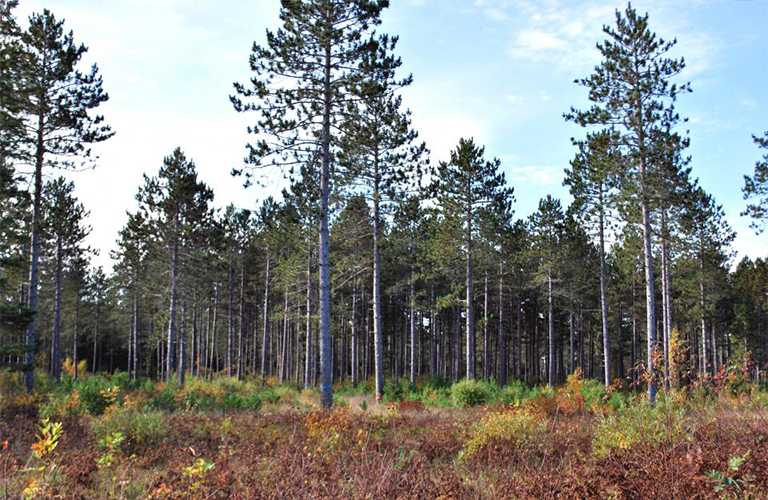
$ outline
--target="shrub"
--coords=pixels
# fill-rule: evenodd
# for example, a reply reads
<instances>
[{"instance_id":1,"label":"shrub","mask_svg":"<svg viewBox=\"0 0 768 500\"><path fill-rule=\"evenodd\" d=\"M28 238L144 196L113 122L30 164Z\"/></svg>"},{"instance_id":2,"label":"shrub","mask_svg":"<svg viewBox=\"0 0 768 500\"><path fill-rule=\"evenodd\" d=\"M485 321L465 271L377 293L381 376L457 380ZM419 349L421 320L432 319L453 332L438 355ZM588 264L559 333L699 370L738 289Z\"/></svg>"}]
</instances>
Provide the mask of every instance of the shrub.
<instances>
[{"instance_id":1,"label":"shrub","mask_svg":"<svg viewBox=\"0 0 768 500\"><path fill-rule=\"evenodd\" d=\"M505 386L500 390L500 399L503 404L508 405L521 402L530 398L532 393L531 389L526 386L521 380L514 380L512 383Z\"/></svg>"},{"instance_id":2,"label":"shrub","mask_svg":"<svg viewBox=\"0 0 768 500\"><path fill-rule=\"evenodd\" d=\"M451 388L451 395L455 404L462 407L479 405L487 403L491 397L491 392L487 384L473 380L467 379L454 384Z\"/></svg>"},{"instance_id":3,"label":"shrub","mask_svg":"<svg viewBox=\"0 0 768 500\"><path fill-rule=\"evenodd\" d=\"M469 434L457 458L461 461L466 460L480 451L486 448L489 444L503 442L507 444L519 445L524 442L532 442L541 430L545 428L545 421L526 409L515 409L507 411L492 413L485 416L478 422L472 425Z\"/></svg>"},{"instance_id":4,"label":"shrub","mask_svg":"<svg viewBox=\"0 0 768 500\"><path fill-rule=\"evenodd\" d=\"M617 413L602 420L596 430L592 445L594 453L598 456L603 456L616 449L631 449L641 443L653 446L673 442L677 443L690 441L692 437L690 430L685 427L683 411L669 409L658 403L653 408L643 401L624 408Z\"/></svg>"},{"instance_id":5,"label":"shrub","mask_svg":"<svg viewBox=\"0 0 768 500\"><path fill-rule=\"evenodd\" d=\"M385 402L400 402L403 398L403 389L399 382L393 379L388 379L385 383L383 391L383 398Z\"/></svg>"},{"instance_id":6,"label":"shrub","mask_svg":"<svg viewBox=\"0 0 768 500\"><path fill-rule=\"evenodd\" d=\"M91 420L91 430L97 441L102 440L115 433L119 433L123 435L134 450L159 444L165 437L167 432L161 412L140 412L125 408L118 408L102 416Z\"/></svg>"}]
</instances>

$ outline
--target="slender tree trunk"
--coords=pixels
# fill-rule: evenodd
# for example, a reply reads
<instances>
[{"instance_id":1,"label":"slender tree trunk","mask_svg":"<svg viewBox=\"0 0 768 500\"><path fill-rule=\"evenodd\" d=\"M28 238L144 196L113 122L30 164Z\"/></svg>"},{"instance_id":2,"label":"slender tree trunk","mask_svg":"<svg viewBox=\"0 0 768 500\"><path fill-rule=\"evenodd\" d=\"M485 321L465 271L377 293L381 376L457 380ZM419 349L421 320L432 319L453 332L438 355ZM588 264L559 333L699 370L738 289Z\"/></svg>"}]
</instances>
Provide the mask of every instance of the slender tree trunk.
<instances>
[{"instance_id":1,"label":"slender tree trunk","mask_svg":"<svg viewBox=\"0 0 768 500\"><path fill-rule=\"evenodd\" d=\"M312 291L312 256L311 247L308 240L307 253L307 281L306 285L307 289L306 294L306 336L305 369L305 382L304 380L305 389L309 389L312 385L312 364L313 356L312 333L312 316L313 312Z\"/></svg>"},{"instance_id":2,"label":"slender tree trunk","mask_svg":"<svg viewBox=\"0 0 768 500\"><path fill-rule=\"evenodd\" d=\"M61 320L62 298L62 286L63 244L61 236L57 236L56 243L56 260L55 283L54 327L53 329L52 364L52 374L54 379L58 381L61 379Z\"/></svg>"},{"instance_id":3,"label":"slender tree trunk","mask_svg":"<svg viewBox=\"0 0 768 500\"><path fill-rule=\"evenodd\" d=\"M648 371L650 379L648 386L648 401L652 405L656 402L657 384L654 363L654 355L657 346L656 323L656 307L654 287L653 251L651 240L652 232L650 217L650 208L647 193L648 189L645 183L645 158L640 159L640 177L641 199L642 222L644 249L645 278L646 286L646 308ZM640 136L641 153L643 140Z\"/></svg>"},{"instance_id":4,"label":"slender tree trunk","mask_svg":"<svg viewBox=\"0 0 768 500\"><path fill-rule=\"evenodd\" d=\"M241 380L244 373L244 335L245 313L244 291L245 289L245 273L246 269L245 262L245 251L243 250L241 257L241 268L239 302L239 314L238 337L237 371L237 379Z\"/></svg>"},{"instance_id":5,"label":"slender tree trunk","mask_svg":"<svg viewBox=\"0 0 768 500\"><path fill-rule=\"evenodd\" d=\"M187 332L186 328L187 310L187 302L185 298L182 302L182 308L180 321L179 344L180 355L179 370L179 381L181 386L183 387L185 383L186 372L187 368L186 363L186 340Z\"/></svg>"},{"instance_id":6,"label":"slender tree trunk","mask_svg":"<svg viewBox=\"0 0 768 500\"><path fill-rule=\"evenodd\" d=\"M270 249L267 249L266 269L264 301L262 341L261 374L261 386L265 385L268 370L270 342L269 341L269 296L270 274Z\"/></svg>"},{"instance_id":7,"label":"slender tree trunk","mask_svg":"<svg viewBox=\"0 0 768 500\"><path fill-rule=\"evenodd\" d=\"M433 285L432 283L430 291L430 375L435 376L438 370L437 363L437 344L435 336L436 334L436 318L435 295L434 283Z\"/></svg>"},{"instance_id":8,"label":"slender tree trunk","mask_svg":"<svg viewBox=\"0 0 768 500\"><path fill-rule=\"evenodd\" d=\"M230 378L235 374L233 368L234 360L234 299L234 273L233 252L230 245L229 254L228 277L228 299L227 322L227 344L226 359L227 373Z\"/></svg>"},{"instance_id":9,"label":"slender tree trunk","mask_svg":"<svg viewBox=\"0 0 768 500\"><path fill-rule=\"evenodd\" d=\"M417 336L415 318L415 296L414 273L413 267L411 267L410 287L409 296L409 312L410 334L410 382L415 385L416 381L417 367Z\"/></svg>"},{"instance_id":10,"label":"slender tree trunk","mask_svg":"<svg viewBox=\"0 0 768 500\"><path fill-rule=\"evenodd\" d=\"M507 341L504 328L504 318L503 314L504 310L503 292L504 288L503 271L503 259L500 259L499 266L499 286L498 309L498 359L499 385L503 386L507 384L507 374L508 370L507 359ZM513 366L514 364L514 355L513 357Z\"/></svg>"},{"instance_id":11,"label":"slender tree trunk","mask_svg":"<svg viewBox=\"0 0 768 500\"><path fill-rule=\"evenodd\" d=\"M704 280L704 265L703 256L700 256L699 262L700 268L699 286L701 315L700 314L701 332L701 343L700 364L702 376L706 376L709 372L708 356L707 343L706 316L705 310L706 304Z\"/></svg>"},{"instance_id":12,"label":"slender tree trunk","mask_svg":"<svg viewBox=\"0 0 768 500\"><path fill-rule=\"evenodd\" d=\"M331 87L331 37L327 36L325 42L324 73L323 119L321 140L322 154L322 164L320 184L320 220L319 243L320 287L320 361L322 373L321 388L321 404L323 408L330 408L332 404L331 341L330 324L330 280L329 257L329 223L328 202L330 187L330 159L331 121L330 117L332 104Z\"/></svg>"},{"instance_id":13,"label":"slender tree trunk","mask_svg":"<svg viewBox=\"0 0 768 500\"><path fill-rule=\"evenodd\" d=\"M29 299L28 306L34 313L28 326L26 342L27 347L26 358L25 387L30 394L34 388L34 370L36 350L36 334L39 267L42 193L42 170L44 162L45 146L44 138L45 122L45 110L42 104L45 96L39 96L40 104L38 115L36 146L33 207L29 285Z\"/></svg>"},{"instance_id":14,"label":"slender tree trunk","mask_svg":"<svg viewBox=\"0 0 768 500\"><path fill-rule=\"evenodd\" d=\"M383 343L381 304L381 266L380 243L381 234L380 221L380 178L378 153L374 158L373 208L373 223L374 229L373 234L373 312L375 388L376 399L379 400L383 396L384 378Z\"/></svg>"},{"instance_id":15,"label":"slender tree trunk","mask_svg":"<svg viewBox=\"0 0 768 500\"><path fill-rule=\"evenodd\" d=\"M287 287L284 291L283 322L283 332L281 342L280 365L280 370L279 375L281 383L286 383L288 375L287 367L289 350L288 349L289 312L288 292Z\"/></svg>"},{"instance_id":16,"label":"slender tree trunk","mask_svg":"<svg viewBox=\"0 0 768 500\"><path fill-rule=\"evenodd\" d=\"M351 380L353 386L357 386L358 382L359 363L358 358L358 338L359 334L358 329L358 307L357 278L355 278L353 284L352 310L351 341Z\"/></svg>"},{"instance_id":17,"label":"slender tree trunk","mask_svg":"<svg viewBox=\"0 0 768 500\"><path fill-rule=\"evenodd\" d=\"M670 343L671 321L671 309L669 283L669 263L668 246L667 223L666 207L662 206L661 211L661 229L662 249L661 253L662 265L661 263L662 305L663 319L662 321L664 349L665 387L669 390L670 384Z\"/></svg>"},{"instance_id":18,"label":"slender tree trunk","mask_svg":"<svg viewBox=\"0 0 768 500\"><path fill-rule=\"evenodd\" d=\"M174 362L175 360L175 354L174 350L178 293L178 271L179 249L179 215L176 214L174 224L174 238L172 252L171 287L171 295L167 347L167 363L166 378L170 379L175 370Z\"/></svg>"},{"instance_id":19,"label":"slender tree trunk","mask_svg":"<svg viewBox=\"0 0 768 500\"><path fill-rule=\"evenodd\" d=\"M555 383L555 343L554 320L553 293L552 274L550 269L548 273L547 289L548 309L548 354L547 358L548 376L548 384L553 387Z\"/></svg>"},{"instance_id":20,"label":"slender tree trunk","mask_svg":"<svg viewBox=\"0 0 768 500\"><path fill-rule=\"evenodd\" d=\"M75 314L75 319L73 335L73 366L74 378L77 379L79 374L78 373L78 360L79 362L78 353L79 330L80 318L80 291L78 290L76 291Z\"/></svg>"},{"instance_id":21,"label":"slender tree trunk","mask_svg":"<svg viewBox=\"0 0 768 500\"><path fill-rule=\"evenodd\" d=\"M488 293L488 271L487 268L485 272L484 289L484 320L483 333L484 337L483 342L483 379L487 381L490 376L489 353L489 348L490 346L488 334L488 322L489 318L488 313L489 298Z\"/></svg>"},{"instance_id":22,"label":"slender tree trunk","mask_svg":"<svg viewBox=\"0 0 768 500\"><path fill-rule=\"evenodd\" d=\"M604 363L604 383L606 387L612 384L612 377L610 349L610 339L608 321L607 286L606 281L605 242L605 237L603 203L603 186L600 182L599 191L599 228L600 260L600 290L601 312L601 322L603 341Z\"/></svg>"},{"instance_id":23,"label":"slender tree trunk","mask_svg":"<svg viewBox=\"0 0 768 500\"><path fill-rule=\"evenodd\" d=\"M466 235L466 244L467 248L466 259L466 379L476 379L475 366L476 359L475 348L475 332L474 309L473 273L472 250L472 223L471 200L466 215L467 222Z\"/></svg>"}]
</instances>

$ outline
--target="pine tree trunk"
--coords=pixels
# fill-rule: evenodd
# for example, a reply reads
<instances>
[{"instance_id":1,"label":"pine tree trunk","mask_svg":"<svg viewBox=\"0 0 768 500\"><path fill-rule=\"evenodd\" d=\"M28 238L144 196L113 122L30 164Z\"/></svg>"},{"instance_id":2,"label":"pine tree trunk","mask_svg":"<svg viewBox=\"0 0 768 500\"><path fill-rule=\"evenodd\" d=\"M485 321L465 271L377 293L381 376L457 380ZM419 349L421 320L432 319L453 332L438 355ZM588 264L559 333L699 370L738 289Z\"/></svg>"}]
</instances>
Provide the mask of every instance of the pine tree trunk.
<instances>
[{"instance_id":1,"label":"pine tree trunk","mask_svg":"<svg viewBox=\"0 0 768 500\"><path fill-rule=\"evenodd\" d=\"M381 236L380 205L380 178L378 153L374 157L373 209L373 223L374 229L373 234L373 312L375 389L376 400L380 399L383 395L384 381L383 342L381 303L381 266L380 243Z\"/></svg>"},{"instance_id":2,"label":"pine tree trunk","mask_svg":"<svg viewBox=\"0 0 768 500\"><path fill-rule=\"evenodd\" d=\"M74 379L78 379L78 347L79 335L80 313L80 291L76 291L75 314L75 321L73 335L73 367Z\"/></svg>"},{"instance_id":3,"label":"pine tree trunk","mask_svg":"<svg viewBox=\"0 0 768 500\"><path fill-rule=\"evenodd\" d=\"M612 372L610 350L610 339L608 323L608 314L605 254L605 239L603 201L603 186L600 182L599 191L599 228L600 260L600 290L601 312L601 322L603 341L604 363L604 383L606 387L612 384L611 376Z\"/></svg>"},{"instance_id":4,"label":"pine tree trunk","mask_svg":"<svg viewBox=\"0 0 768 500\"><path fill-rule=\"evenodd\" d=\"M239 302L239 314L238 337L237 371L237 379L241 380L244 374L244 332L245 310L244 296L245 284L245 273L246 269L245 264L245 253L243 250L241 258L242 259L241 268Z\"/></svg>"},{"instance_id":5,"label":"pine tree trunk","mask_svg":"<svg viewBox=\"0 0 768 500\"><path fill-rule=\"evenodd\" d=\"M288 373L287 369L288 355L288 331L289 325L288 296L287 286L284 292L283 321L283 330L281 342L280 367L279 377L281 383L285 383L287 381Z\"/></svg>"},{"instance_id":6,"label":"pine tree trunk","mask_svg":"<svg viewBox=\"0 0 768 500\"><path fill-rule=\"evenodd\" d=\"M670 384L670 345L671 319L671 309L669 283L669 266L668 243L666 212L666 207L662 206L661 211L661 231L662 247L661 256L662 262L661 267L662 303L663 321L662 319L664 351L665 387L669 390Z\"/></svg>"},{"instance_id":7,"label":"pine tree trunk","mask_svg":"<svg viewBox=\"0 0 768 500\"><path fill-rule=\"evenodd\" d=\"M503 386L507 384L507 373L508 369L507 360L507 340L505 337L503 311L504 313L503 291L504 287L503 274L503 260L500 259L499 266L499 286L498 309L498 361L499 385ZM513 357L513 366L514 364L514 355Z\"/></svg>"},{"instance_id":8,"label":"pine tree trunk","mask_svg":"<svg viewBox=\"0 0 768 500\"><path fill-rule=\"evenodd\" d=\"M331 86L331 37L326 37L325 43L324 74L323 120L321 141L322 153L322 164L320 184L320 220L319 243L320 289L320 361L322 374L321 379L321 407L326 408L332 407L332 393L330 309L329 228L329 218L328 203L330 187L330 158L331 122L330 118L332 105ZM332 29L329 25L328 30Z\"/></svg>"},{"instance_id":9,"label":"pine tree trunk","mask_svg":"<svg viewBox=\"0 0 768 500\"><path fill-rule=\"evenodd\" d=\"M234 362L234 310L234 273L233 252L230 245L229 254L228 277L228 294L227 329L227 348L226 357L227 375L231 378L234 374L233 366Z\"/></svg>"},{"instance_id":10,"label":"pine tree trunk","mask_svg":"<svg viewBox=\"0 0 768 500\"><path fill-rule=\"evenodd\" d=\"M472 222L471 201L466 216L467 221L466 236L466 244L467 248L466 261L466 379L476 379L475 366L476 357L475 352L475 333L474 310L473 271L472 252Z\"/></svg>"},{"instance_id":11,"label":"pine tree trunk","mask_svg":"<svg viewBox=\"0 0 768 500\"><path fill-rule=\"evenodd\" d=\"M436 319L435 296L434 283L431 287L430 296L430 376L435 376L437 373L437 344L435 336L436 334Z\"/></svg>"},{"instance_id":12,"label":"pine tree trunk","mask_svg":"<svg viewBox=\"0 0 768 500\"><path fill-rule=\"evenodd\" d=\"M261 368L261 384L263 387L266 383L267 372L268 370L270 344L269 339L269 296L270 274L270 249L267 249L264 301L263 320Z\"/></svg>"},{"instance_id":13,"label":"pine tree trunk","mask_svg":"<svg viewBox=\"0 0 768 500\"><path fill-rule=\"evenodd\" d=\"M312 325L312 315L313 311L312 294L312 256L311 247L308 240L307 253L307 280L306 285L307 289L306 296L306 342L305 365L305 382L304 380L305 389L311 388L312 384L312 362L313 358Z\"/></svg>"},{"instance_id":14,"label":"pine tree trunk","mask_svg":"<svg viewBox=\"0 0 768 500\"><path fill-rule=\"evenodd\" d=\"M57 236L56 243L56 260L55 283L54 327L53 331L52 360L52 375L55 380L59 381L61 378L61 320L62 298L62 285L63 245L61 236Z\"/></svg>"},{"instance_id":15,"label":"pine tree trunk","mask_svg":"<svg viewBox=\"0 0 768 500\"><path fill-rule=\"evenodd\" d=\"M33 207L29 285L29 309L35 312L28 326L26 342L27 347L26 358L25 387L30 394L34 388L34 370L36 350L36 326L39 272L42 192L43 187L42 180L42 170L44 162L45 147L44 138L45 112L42 103L44 96L38 96L41 103L38 115L35 164Z\"/></svg>"},{"instance_id":16,"label":"pine tree trunk","mask_svg":"<svg viewBox=\"0 0 768 500\"><path fill-rule=\"evenodd\" d=\"M701 346L700 361L701 375L706 376L709 372L707 341L706 318L705 309L706 305L704 279L704 267L703 256L699 258L700 272L699 281L700 303L701 313L700 317L701 329Z\"/></svg>"},{"instance_id":17,"label":"pine tree trunk","mask_svg":"<svg viewBox=\"0 0 768 500\"><path fill-rule=\"evenodd\" d=\"M651 240L652 230L650 220L650 209L647 197L643 194L641 203L644 249L645 280L646 282L646 313L647 335L647 367L650 380L648 387L648 400L650 404L654 404L657 390L657 384L654 363L654 354L656 350L657 339L656 332L656 308L654 286L653 253ZM644 164L641 160L641 178L645 172ZM643 181L641 179L641 190L644 194L646 189Z\"/></svg>"},{"instance_id":18,"label":"pine tree trunk","mask_svg":"<svg viewBox=\"0 0 768 500\"><path fill-rule=\"evenodd\" d=\"M359 334L358 329L358 319L357 278L355 277L353 284L351 331L351 379L353 387L358 385L358 363L358 338Z\"/></svg>"},{"instance_id":19,"label":"pine tree trunk","mask_svg":"<svg viewBox=\"0 0 768 500\"><path fill-rule=\"evenodd\" d=\"M418 366L417 359L417 337L415 317L415 296L414 273L413 267L411 267L411 272L409 298L410 303L409 308L410 338L410 382L415 385L416 381L417 367Z\"/></svg>"},{"instance_id":20,"label":"pine tree trunk","mask_svg":"<svg viewBox=\"0 0 768 500\"><path fill-rule=\"evenodd\" d=\"M548 311L548 354L547 358L548 378L548 384L553 387L555 383L555 343L554 320L553 293L552 274L550 269L548 273L548 285L547 289Z\"/></svg>"},{"instance_id":21,"label":"pine tree trunk","mask_svg":"<svg viewBox=\"0 0 768 500\"><path fill-rule=\"evenodd\" d=\"M487 268L485 272L484 289L484 322L483 333L484 337L483 342L483 378L487 381L490 376L489 367L489 355L488 355L490 344L488 334L488 322L489 318L488 313L489 298L488 291L488 271Z\"/></svg>"},{"instance_id":22,"label":"pine tree trunk","mask_svg":"<svg viewBox=\"0 0 768 500\"><path fill-rule=\"evenodd\" d=\"M179 356L179 382L182 387L184 386L187 367L186 364L186 333L187 304L186 299L182 301L182 308L180 321L179 344L180 355Z\"/></svg>"},{"instance_id":23,"label":"pine tree trunk","mask_svg":"<svg viewBox=\"0 0 768 500\"><path fill-rule=\"evenodd\" d=\"M179 222L178 215L176 215L174 225L174 239L172 251L171 290L171 295L168 334L166 379L170 379L175 370L174 362L175 358L174 346L175 338L178 291L178 285L179 231Z\"/></svg>"}]
</instances>

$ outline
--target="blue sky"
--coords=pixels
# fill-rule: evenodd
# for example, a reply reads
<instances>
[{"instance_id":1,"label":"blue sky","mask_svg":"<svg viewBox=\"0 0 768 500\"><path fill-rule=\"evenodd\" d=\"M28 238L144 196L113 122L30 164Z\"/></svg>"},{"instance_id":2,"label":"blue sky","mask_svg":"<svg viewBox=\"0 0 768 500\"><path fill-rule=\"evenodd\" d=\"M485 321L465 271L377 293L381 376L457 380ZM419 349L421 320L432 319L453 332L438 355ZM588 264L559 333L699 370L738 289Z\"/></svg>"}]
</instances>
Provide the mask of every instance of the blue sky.
<instances>
[{"instance_id":1,"label":"blue sky","mask_svg":"<svg viewBox=\"0 0 768 500\"><path fill-rule=\"evenodd\" d=\"M135 209L134 196L144 173L155 174L165 156L179 145L196 163L202 179L214 188L217 203L253 208L265 194L273 194L283 182L278 178L269 179L266 189L245 189L228 172L241 163L248 137L244 127L256 118L235 114L228 100L233 81L246 81L249 76L247 59L253 42L263 43L265 30L277 28L279 1L147 0L22 0L18 12L22 22L30 12L50 8L89 49L85 63L98 63L111 99L101 110L118 135L96 148L101 158L95 171L68 174L76 183L78 196L91 211L91 245L103 251L97 262L109 267L108 253L125 221L125 211ZM414 74L414 84L404 91L404 104L413 111L413 121L437 161L445 158L461 137L472 137L486 147L486 155L500 158L509 183L515 188L517 216L528 216L547 193L569 200L561 175L574 153L569 139L584 132L561 117L571 106L586 107L586 90L574 84L574 79L587 76L600 58L594 44L603 39L602 26L613 22L615 9L627 7L621 2L570 0L392 0L379 30L400 36L398 50L405 71ZM689 120L693 173L721 204L738 235L735 246L740 255L766 256L766 236L756 236L740 214L745 204L740 194L744 174L751 174L760 155L750 137L768 129L768 0L651 0L632 2L637 10L650 13L650 28L664 38L678 38L675 55L685 57L688 66L678 81L690 81L694 92L679 99L678 110Z\"/></svg>"}]
</instances>

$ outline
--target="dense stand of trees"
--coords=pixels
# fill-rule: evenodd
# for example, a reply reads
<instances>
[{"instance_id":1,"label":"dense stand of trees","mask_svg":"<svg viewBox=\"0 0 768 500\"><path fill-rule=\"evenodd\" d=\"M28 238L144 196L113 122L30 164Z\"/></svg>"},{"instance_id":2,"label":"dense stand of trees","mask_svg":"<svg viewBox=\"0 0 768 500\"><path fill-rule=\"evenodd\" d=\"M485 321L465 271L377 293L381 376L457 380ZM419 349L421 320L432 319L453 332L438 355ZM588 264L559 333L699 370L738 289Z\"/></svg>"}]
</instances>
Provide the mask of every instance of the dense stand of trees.
<instances>
[{"instance_id":1,"label":"dense stand of trees","mask_svg":"<svg viewBox=\"0 0 768 500\"><path fill-rule=\"evenodd\" d=\"M0 298L0 363L30 373L35 366L59 378L63 359L86 360L89 371L125 369L132 377L256 377L321 387L323 405L330 406L333 382L371 380L379 396L387 379L440 376L455 381L465 377L557 384L577 370L610 385L617 380L645 387L652 402L658 389L713 375L734 358L768 364L768 261L747 259L732 267L732 233L716 201L697 184L674 103L690 86L674 82L685 63L667 56L674 43L657 39L647 19L628 6L605 31L601 64L578 84L586 87L592 106L565 115L587 129L564 176L574 200L570 207L547 195L528 219L513 219L513 187L506 184L502 165L471 138L461 139L448 158L431 167L398 92L412 80L397 75L396 38L374 32L387 1L282 0L282 28L268 34L266 47L254 46L250 61L255 76L248 86L235 84L233 107L257 117L243 170L234 172L258 183L261 168L279 168L290 184L278 198L266 198L256 209L214 208L214 193L198 176L195 164L177 147L137 189L138 206L119 232L111 275L89 265L93 251L85 246L87 212L63 178L43 184L43 171L53 166L67 167L89 157L88 144L108 139L112 133L93 109L106 100L95 65L87 74L76 69L85 47L77 45L50 12L32 16L26 31L16 25L13 0L0 0ZM765 157L743 189L758 230L765 219ZM28 192L18 172L22 164L34 167Z\"/></svg>"}]
</instances>

